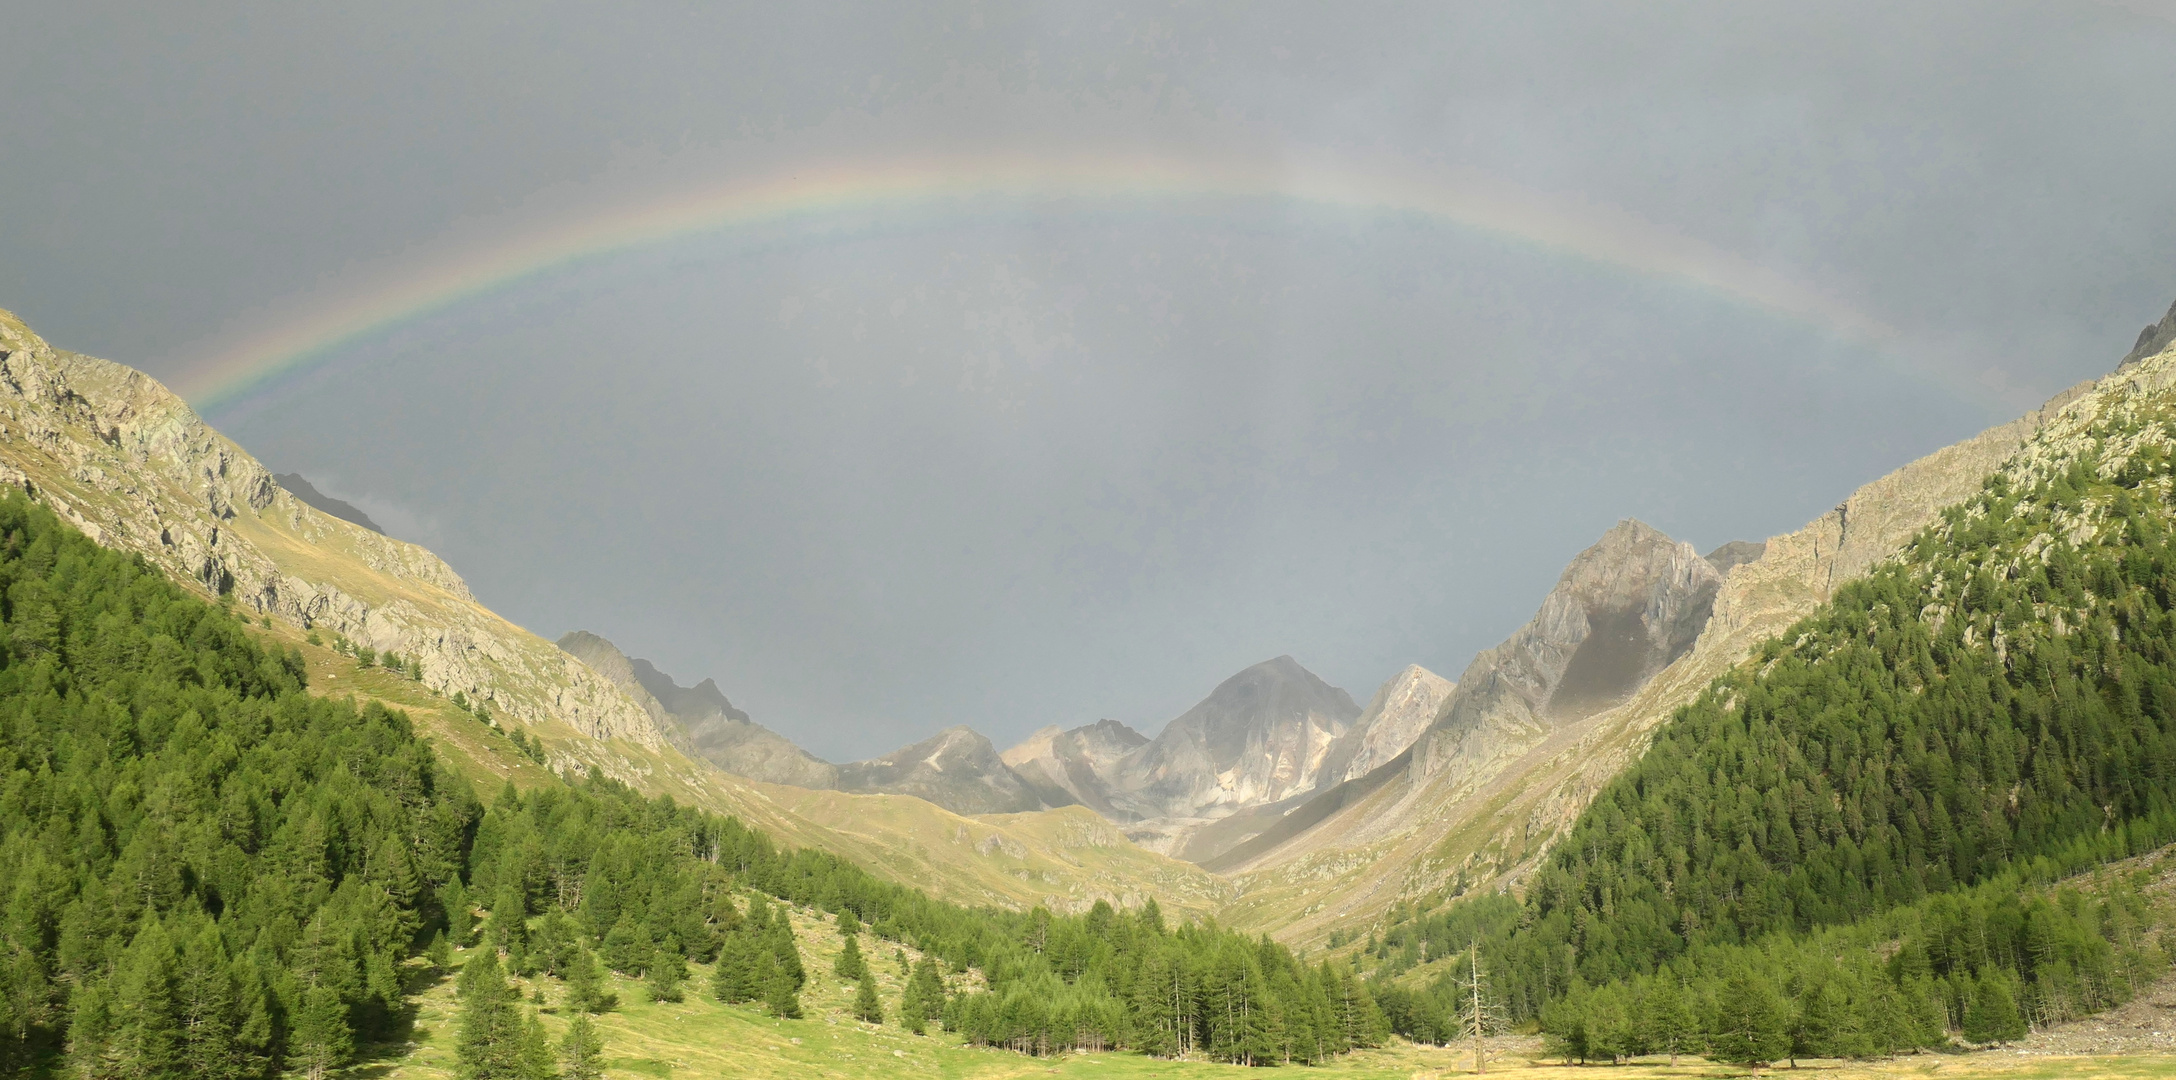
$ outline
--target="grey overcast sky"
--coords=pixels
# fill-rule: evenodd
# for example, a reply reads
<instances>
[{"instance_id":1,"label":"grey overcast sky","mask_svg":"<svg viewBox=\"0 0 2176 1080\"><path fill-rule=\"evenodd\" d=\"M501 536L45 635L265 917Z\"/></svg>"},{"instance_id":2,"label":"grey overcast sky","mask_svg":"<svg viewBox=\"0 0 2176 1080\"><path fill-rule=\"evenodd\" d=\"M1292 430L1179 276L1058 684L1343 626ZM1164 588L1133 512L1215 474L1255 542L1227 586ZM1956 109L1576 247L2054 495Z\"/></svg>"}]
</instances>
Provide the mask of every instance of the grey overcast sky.
<instances>
[{"instance_id":1,"label":"grey overcast sky","mask_svg":"<svg viewBox=\"0 0 2176 1080\"><path fill-rule=\"evenodd\" d=\"M56 344L142 367L190 393L216 423L277 470L295 470L448 558L488 604L545 636L587 627L688 681L710 675L755 716L833 760L871 755L961 722L1006 743L1041 725L1116 717L1152 731L1243 665L1286 652L1361 699L1408 662L1452 675L1528 617L1569 557L1628 515L1706 548L1795 528L1871 478L2109 368L2176 291L2176 3L865 4L465 3L158 5L15 0L0 19L0 300ZM841 191L771 215L672 217L698 191L809 190L843 176ZM219 372L315 346L294 371L223 398ZM530 271L482 290L432 292L450 270L492 261ZM1383 195L1418 185L1495 193L1449 214ZM609 241L522 264L538 240L586 228ZM932 160L961 179L930 192L894 182ZM325 312L362 320L327 346ZM1310 195L1325 170L1355 197ZM666 228L614 226L661 206Z\"/></svg>"}]
</instances>

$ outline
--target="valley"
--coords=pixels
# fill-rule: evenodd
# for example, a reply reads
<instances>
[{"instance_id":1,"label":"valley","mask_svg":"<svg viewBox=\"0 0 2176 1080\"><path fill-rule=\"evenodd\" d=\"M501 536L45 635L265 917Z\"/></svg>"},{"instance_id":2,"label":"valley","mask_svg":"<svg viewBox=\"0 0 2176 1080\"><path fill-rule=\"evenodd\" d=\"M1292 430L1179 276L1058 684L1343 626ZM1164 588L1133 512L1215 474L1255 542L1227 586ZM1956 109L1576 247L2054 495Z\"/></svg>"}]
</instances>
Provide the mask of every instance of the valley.
<instances>
[{"instance_id":1,"label":"valley","mask_svg":"<svg viewBox=\"0 0 2176 1080\"><path fill-rule=\"evenodd\" d=\"M490 613L443 561L291 493L157 384L125 368L56 350L0 312L0 475L58 521L17 527L38 552L69 527L193 597L234 661L202 659L175 691L274 696L289 677L322 710L411 733L445 777L413 814L472 815L455 862L420 837L389 897L388 925L340 1006L356 1032L409 1032L362 1049L355 1075L454 1076L457 980L419 955L428 930L452 930L461 962L496 954L466 940L472 918L520 938L574 914L602 950L637 917L648 942L681 942L693 990L682 1003L645 1001L639 962L610 976L622 1004L597 1016L608 1076L857 1075L875 1061L912 1076L1205 1075L1291 1055L1354 1077L1457 1073L1455 980L1469 948L1495 958L1504 1074L1558 1076L1564 1057L1637 1062L1641 1076L1730 1076L1723 1064L1660 1062L1636 1018L1663 983L1682 984L1699 1042L1723 1046L1741 982L1801 1019L1831 1007L1871 1020L1893 999L1911 1023L1804 1048L1824 1075L2159 1075L2165 1059L2056 1053L2099 1047L2072 1029L2111 1008L2152 1011L2165 994L2111 968L2162 979L2172 950L2161 849L2176 833L2166 791L2165 550L2176 531L2176 347L2136 358L2015 421L1897 469L1797 532L1701 552L1634 519L1621 522L1572 560L1530 621L1451 679L1407 665L1361 703L1285 655L1240 670L1151 736L1113 720L1041 730L1008 750L963 727L862 762L826 763L737 707L712 676L689 686L587 630L549 642ZM60 943L107 901L60 888L48 913L12 925L26 966L9 992L23 1064L83 1059L68 985L136 987L138 958L97 960ZM51 608L49 590L80 587L36 555L17 572L5 683L21 696L65 661L85 684L178 677L128 650L78 652L91 608ZM773 897L811 974L795 1020L711 999L712 938ZM542 820L587 800L688 823L693 846L648 869L576 864ZM828 977L849 908L870 922L874 992L892 1009L913 962L949 966L945 1020L920 1037L854 1020L856 986ZM175 884L149 888L148 925L220 925L234 859L294 859L291 822L269 848L192 849ZM246 901L232 954L239 985L294 1018L315 992L290 974L300 945ZM664 892L600 923L584 893L669 864L702 886L697 923L672 923ZM31 710L12 736L17 807L71 759ZM2040 1042L1953 1054L1985 1021L1983 995L2008 1000ZM513 990L556 1045L564 1033L562 978L527 972ZM324 872L319 919L389 872L375 855ZM2026 742L1947 697L1984 684L2012 687L1975 700L2039 717ZM7 855L30 882L62 851L54 823ZM1855 663L1850 704L1819 708L1829 674ZM153 735L109 736L111 761L170 744ZM1885 709L1927 710L1870 734L1850 726ZM1263 1010L1260 1023L1218 1021L1211 999ZM1170 1018L1156 1020L1155 978L1180 986ZM1821 958L1851 955L1930 958L1870 967ZM491 846L507 828L537 830L518 852ZM719 836L763 854L736 868ZM1979 927L1968 955L1954 937L1957 918Z\"/></svg>"}]
</instances>

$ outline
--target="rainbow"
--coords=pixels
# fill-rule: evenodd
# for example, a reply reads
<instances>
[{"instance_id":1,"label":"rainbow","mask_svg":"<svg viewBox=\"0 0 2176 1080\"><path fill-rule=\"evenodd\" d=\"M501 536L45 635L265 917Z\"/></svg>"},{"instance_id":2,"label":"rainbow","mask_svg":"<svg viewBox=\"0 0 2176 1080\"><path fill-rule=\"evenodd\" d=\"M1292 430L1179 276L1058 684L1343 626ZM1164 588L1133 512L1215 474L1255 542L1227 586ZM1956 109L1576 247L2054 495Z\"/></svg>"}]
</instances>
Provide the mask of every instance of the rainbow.
<instances>
[{"instance_id":1,"label":"rainbow","mask_svg":"<svg viewBox=\"0 0 2176 1080\"><path fill-rule=\"evenodd\" d=\"M1337 160L1293 160L1222 163L1149 155L1105 155L1070 158L973 155L809 166L779 173L688 188L627 205L578 214L459 250L424 253L380 279L281 315L261 329L182 366L174 388L204 411L219 410L264 392L284 379L316 366L359 340L582 260L706 233L780 221L931 203L966 203L989 198L1084 200L1267 197L1348 210L1414 214L1649 276L1670 279L1859 343L1882 347L1898 341L1899 333L1837 297L1623 211L1523 189L1466 172L1354 168Z\"/></svg>"}]
</instances>

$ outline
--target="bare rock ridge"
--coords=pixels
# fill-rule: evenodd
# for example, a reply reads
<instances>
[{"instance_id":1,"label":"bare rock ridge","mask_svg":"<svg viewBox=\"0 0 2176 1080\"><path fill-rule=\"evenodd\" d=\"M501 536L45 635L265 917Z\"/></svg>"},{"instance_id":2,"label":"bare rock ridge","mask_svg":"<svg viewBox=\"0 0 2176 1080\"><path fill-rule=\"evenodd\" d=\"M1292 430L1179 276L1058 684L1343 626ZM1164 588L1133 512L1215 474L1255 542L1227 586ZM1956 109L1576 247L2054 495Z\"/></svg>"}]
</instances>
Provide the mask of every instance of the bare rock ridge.
<instances>
[{"instance_id":1,"label":"bare rock ridge","mask_svg":"<svg viewBox=\"0 0 2176 1080\"><path fill-rule=\"evenodd\" d=\"M1014 813L1074 804L1078 800L1061 787L1025 779L1008 767L987 738L964 727L949 728L932 738L869 761L835 765L815 757L734 707L712 679L685 688L646 660L628 657L609 641L589 631L573 631L559 639L559 647L639 702L670 742L729 773L754 780L816 790L837 790L851 793L914 795L959 814Z\"/></svg>"},{"instance_id":2,"label":"bare rock ridge","mask_svg":"<svg viewBox=\"0 0 2176 1080\"><path fill-rule=\"evenodd\" d=\"M361 510L349 503L322 493L304 477L296 473L274 474L274 479L283 489L309 505L323 512L383 535L384 531Z\"/></svg>"},{"instance_id":3,"label":"bare rock ridge","mask_svg":"<svg viewBox=\"0 0 2176 1080\"><path fill-rule=\"evenodd\" d=\"M559 638L558 646L618 686L645 709L674 745L735 775L767 782L821 789L838 787L837 768L812 756L782 736L754 722L728 700L711 679L685 689L645 660L627 658L611 642L586 631L574 631Z\"/></svg>"},{"instance_id":4,"label":"bare rock ridge","mask_svg":"<svg viewBox=\"0 0 2176 1080\"><path fill-rule=\"evenodd\" d=\"M529 725L559 723L593 740L624 740L647 749L663 745L663 736L641 708L573 658L480 605L459 576L433 553L322 512L283 488L259 462L203 422L188 405L156 380L119 364L54 349L11 314L0 310L0 480L26 489L71 524L106 546L139 553L159 568L210 593L230 596L240 609L333 633L419 661L424 684L444 694L460 691L489 703L493 714ZM642 767L599 746L588 761L625 780Z\"/></svg>"}]
</instances>

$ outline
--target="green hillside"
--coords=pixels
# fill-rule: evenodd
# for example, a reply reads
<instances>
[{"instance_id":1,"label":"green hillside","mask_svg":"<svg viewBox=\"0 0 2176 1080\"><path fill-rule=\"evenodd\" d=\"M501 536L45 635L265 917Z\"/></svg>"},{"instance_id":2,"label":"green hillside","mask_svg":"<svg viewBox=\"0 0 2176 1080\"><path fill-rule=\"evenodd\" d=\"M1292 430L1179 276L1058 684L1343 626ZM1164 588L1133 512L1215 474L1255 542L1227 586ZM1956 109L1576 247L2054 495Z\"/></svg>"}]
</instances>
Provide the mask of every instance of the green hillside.
<instances>
[{"instance_id":1,"label":"green hillside","mask_svg":"<svg viewBox=\"0 0 2176 1080\"><path fill-rule=\"evenodd\" d=\"M2170 468L2176 408L2121 385L2081 405L1892 560L1717 681L1657 732L1651 750L1601 792L1530 885L1523 903L1485 897L1411 923L1376 944L1385 960L1428 939L1439 957L1480 940L1507 1013L1541 1021L1569 1055L1610 1058L1649 1048L1663 1032L1747 1061L1799 1052L1873 1054L1945 1041L1952 1032L1978 1043L2015 1037L2027 1022L2071 1019L2122 1001L2167 965L2138 895L2119 880L2095 891L2047 888L2055 879L2176 840L2176 524Z\"/></svg>"},{"instance_id":2,"label":"green hillside","mask_svg":"<svg viewBox=\"0 0 2176 1080\"><path fill-rule=\"evenodd\" d=\"M901 999L867 1007L911 1029L941 1024L972 1042L1031 1053L1135 1049L1257 1064L1328 1059L1380 1038L1383 1024L1359 982L1341 968L1303 966L1284 947L1203 925L1168 926L1154 904L1123 913L1101 904L1082 916L963 907L878 878L827 852L783 849L737 820L643 795L595 774L573 783L543 772L523 791L508 783L485 806L397 711L378 701L311 696L299 652L259 642L244 619L192 596L138 557L102 549L17 493L0 499L0 880L8 884L0 942L0 1065L88 1077L321 1075L369 1047L401 1044L415 1036L413 991L473 941L488 964L464 963L462 1073L475 1077L547 1075L534 997L591 1002L608 969L671 997L705 996L791 1020L812 975L788 916L772 916L768 896L860 926L875 964L909 944L923 957ZM496 979L501 957L514 979L561 984L558 994L513 998ZM713 965L709 981L687 982L688 965Z\"/></svg>"}]
</instances>

